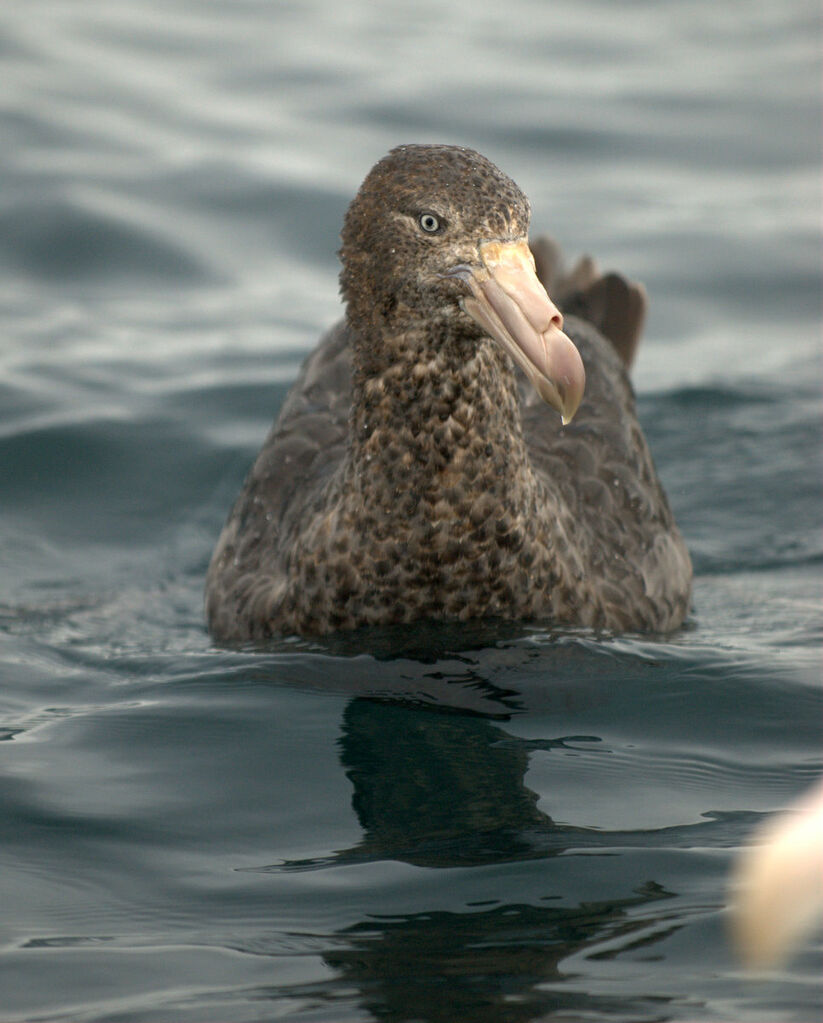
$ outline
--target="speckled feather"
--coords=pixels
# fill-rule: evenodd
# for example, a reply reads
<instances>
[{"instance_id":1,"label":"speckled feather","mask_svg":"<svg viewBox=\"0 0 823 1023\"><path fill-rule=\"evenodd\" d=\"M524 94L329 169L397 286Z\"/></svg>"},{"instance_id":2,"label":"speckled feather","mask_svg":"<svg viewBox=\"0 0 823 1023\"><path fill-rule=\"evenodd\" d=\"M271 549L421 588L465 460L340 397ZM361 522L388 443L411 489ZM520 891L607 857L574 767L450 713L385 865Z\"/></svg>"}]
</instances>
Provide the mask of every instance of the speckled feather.
<instances>
[{"instance_id":1,"label":"speckled feather","mask_svg":"<svg viewBox=\"0 0 823 1023\"><path fill-rule=\"evenodd\" d=\"M688 607L692 568L638 423L628 372L646 308L642 290L616 275L600 277L588 260L562 280L556 249L544 239L534 244L538 274L566 311L565 330L579 348L586 368L586 395L572 423L566 427L514 368L508 356L460 308L461 282L436 279L436 268L459 258L464 238L525 235L530 209L519 188L493 165L468 149L414 146L398 148L373 169L347 214L343 235L341 283L348 317L324 337L301 371L227 521L211 562L206 589L207 618L214 637L223 641L241 641L291 633L317 635L341 629L435 618L503 617L616 630L670 631L681 623ZM428 209L450 228L440 238L421 238L414 219Z\"/></svg>"}]
</instances>

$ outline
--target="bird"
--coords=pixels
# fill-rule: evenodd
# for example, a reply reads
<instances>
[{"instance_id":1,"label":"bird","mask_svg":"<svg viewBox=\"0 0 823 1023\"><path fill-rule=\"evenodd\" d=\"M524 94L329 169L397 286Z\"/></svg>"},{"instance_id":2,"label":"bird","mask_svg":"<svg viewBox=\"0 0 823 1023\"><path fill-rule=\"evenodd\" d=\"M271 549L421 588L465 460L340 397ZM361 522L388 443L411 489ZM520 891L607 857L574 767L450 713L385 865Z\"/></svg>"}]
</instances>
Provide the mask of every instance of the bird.
<instances>
[{"instance_id":1,"label":"bird","mask_svg":"<svg viewBox=\"0 0 823 1023\"><path fill-rule=\"evenodd\" d=\"M206 577L205 604L209 631L218 643L256 642L287 635L318 637L344 630L435 620L499 619L605 631L667 633L679 629L690 606L692 564L639 425L629 372L645 317L646 291L617 273L602 274L587 256L566 274L559 248L548 236L529 243L530 202L520 188L490 160L465 146L408 143L394 148L371 168L345 214L342 230L340 288L346 313L307 357L221 531Z\"/></svg>"},{"instance_id":2,"label":"bird","mask_svg":"<svg viewBox=\"0 0 823 1023\"><path fill-rule=\"evenodd\" d=\"M736 859L730 882L730 930L733 946L743 964L753 972L781 967L819 924L823 913L823 782L819 781L814 787L796 799L780 813L770 815L757 827Z\"/></svg>"}]
</instances>

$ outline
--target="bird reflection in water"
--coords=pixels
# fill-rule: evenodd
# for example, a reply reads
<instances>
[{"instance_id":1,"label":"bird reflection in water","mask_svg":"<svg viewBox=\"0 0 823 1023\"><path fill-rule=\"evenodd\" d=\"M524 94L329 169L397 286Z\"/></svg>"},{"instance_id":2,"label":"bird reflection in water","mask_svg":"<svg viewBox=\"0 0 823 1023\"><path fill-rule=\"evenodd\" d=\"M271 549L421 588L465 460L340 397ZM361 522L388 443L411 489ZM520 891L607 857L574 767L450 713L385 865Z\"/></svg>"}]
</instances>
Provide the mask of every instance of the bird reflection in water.
<instances>
[{"instance_id":1,"label":"bird reflection in water","mask_svg":"<svg viewBox=\"0 0 823 1023\"><path fill-rule=\"evenodd\" d=\"M290 861L276 869L296 871L391 860L431 869L478 868L555 856L572 847L612 844L616 835L556 824L538 805L538 796L524 784L531 751L569 750L600 741L596 736L582 736L533 741L519 739L485 716L370 698L355 698L345 708L340 760L354 788L352 804L364 833L356 847L323 859ZM610 1000L565 987L559 961L591 947L590 955L608 958L616 952L593 947L612 941L636 946L657 941L677 927L657 927L650 935L648 915L636 912L644 906L674 896L652 880L615 898L570 905L564 893L550 890L548 879L543 890L526 893L522 902L503 902L498 891L458 912L432 908L394 916L376 911L338 934L334 947L323 952L324 961L360 991L362 1004L380 1020L434 1020L500 1020L526 1020L549 1011L614 1010ZM660 1001L640 998L632 1009L638 1020L659 1019Z\"/></svg>"}]
</instances>

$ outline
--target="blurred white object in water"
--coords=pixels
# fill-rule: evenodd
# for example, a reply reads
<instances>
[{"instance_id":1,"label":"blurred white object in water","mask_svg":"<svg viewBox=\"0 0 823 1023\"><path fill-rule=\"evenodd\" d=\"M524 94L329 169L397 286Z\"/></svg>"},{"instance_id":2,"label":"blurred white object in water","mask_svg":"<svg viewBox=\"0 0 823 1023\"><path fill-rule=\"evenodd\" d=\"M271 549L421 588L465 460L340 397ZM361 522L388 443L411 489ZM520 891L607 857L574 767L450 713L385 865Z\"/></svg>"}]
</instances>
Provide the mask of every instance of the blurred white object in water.
<instances>
[{"instance_id":1,"label":"blurred white object in water","mask_svg":"<svg viewBox=\"0 0 823 1023\"><path fill-rule=\"evenodd\" d=\"M823 908L823 782L781 813L770 819L753 834L753 844L744 851L736 865L733 880L732 928L734 940L740 956L748 967L757 969L776 965L789 955L795 945L814 925Z\"/></svg>"}]
</instances>

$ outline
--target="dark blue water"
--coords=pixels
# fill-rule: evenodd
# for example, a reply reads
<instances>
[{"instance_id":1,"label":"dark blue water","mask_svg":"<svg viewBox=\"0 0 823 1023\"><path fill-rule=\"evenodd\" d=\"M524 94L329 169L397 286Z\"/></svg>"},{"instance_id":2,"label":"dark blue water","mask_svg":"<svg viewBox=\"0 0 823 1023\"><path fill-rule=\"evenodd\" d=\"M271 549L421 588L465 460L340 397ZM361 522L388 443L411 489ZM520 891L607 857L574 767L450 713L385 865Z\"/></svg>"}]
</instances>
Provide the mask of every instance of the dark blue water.
<instances>
[{"instance_id":1,"label":"dark blue water","mask_svg":"<svg viewBox=\"0 0 823 1023\"><path fill-rule=\"evenodd\" d=\"M668 0L414 4L168 0L29 1L0 11L0 305L0 677L0 1020L98 1021L809 1021L821 1018L820 935L809 937L786 965L755 977L743 971L727 941L728 870L755 824L821 775L820 170L820 16L816 0ZM536 230L552 230L572 254L586 251L646 282L653 308L636 376L642 421L696 565L694 608L686 630L666 641L538 632L493 624L367 633L320 645L289 641L265 652L229 652L211 646L202 619L202 578L223 518L304 354L338 314L335 249L344 207L370 165L393 145L414 140L469 144L492 158L531 195Z\"/></svg>"}]
</instances>

